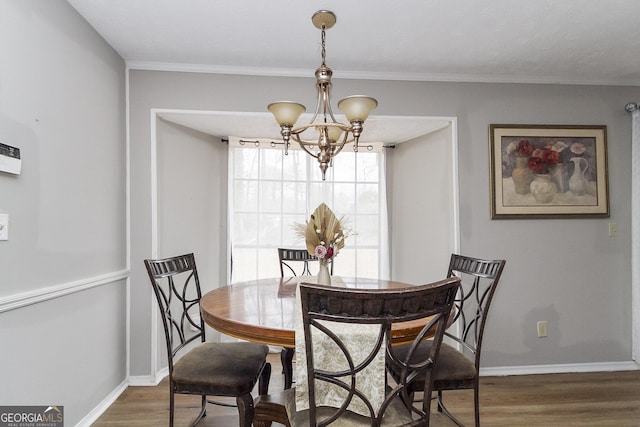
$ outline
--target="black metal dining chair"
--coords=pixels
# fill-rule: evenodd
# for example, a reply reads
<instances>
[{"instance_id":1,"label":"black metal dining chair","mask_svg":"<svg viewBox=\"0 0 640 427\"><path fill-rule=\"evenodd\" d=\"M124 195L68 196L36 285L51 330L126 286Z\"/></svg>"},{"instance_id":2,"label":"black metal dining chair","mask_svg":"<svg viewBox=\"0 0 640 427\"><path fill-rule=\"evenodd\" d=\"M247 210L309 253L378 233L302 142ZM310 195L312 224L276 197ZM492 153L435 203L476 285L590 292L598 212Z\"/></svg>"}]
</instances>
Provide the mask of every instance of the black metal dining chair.
<instances>
[{"instance_id":1,"label":"black metal dining chair","mask_svg":"<svg viewBox=\"0 0 640 427\"><path fill-rule=\"evenodd\" d=\"M447 277L461 277L461 286L455 302L455 314L452 327L444 334L453 344L443 343L440 350L440 358L433 372L434 380L433 390L437 392L438 410L444 413L459 426L464 426L445 406L443 400L443 391L469 389L474 390L474 419L476 427L480 427L479 396L479 373L483 335L490 306L506 262L505 260L487 260L452 254L448 268ZM421 381L414 381L411 385L407 405L411 405L413 394L424 390ZM406 345L397 348L397 354L404 358L415 349ZM432 343L425 340L414 354L426 353L431 350ZM401 371L390 364L389 369L393 377L397 379L401 378Z\"/></svg>"},{"instance_id":2,"label":"black metal dining chair","mask_svg":"<svg viewBox=\"0 0 640 427\"><path fill-rule=\"evenodd\" d=\"M433 365L437 363L441 341L448 322L460 280L454 277L426 285L396 289L372 290L301 284L299 289L302 307L306 360L306 385L308 392L308 409L297 408L294 388L285 391L281 398L271 395L257 397L255 427L269 426L271 421L277 421L289 426L327 426L335 421L338 426L374 426L429 425ZM384 395L380 406L376 407L368 397L369 393L360 387L357 378L375 358L381 348L388 356L390 361L401 374L396 384L392 387L381 389ZM392 346L391 328L394 323L412 321L426 319L412 346L415 350L421 342L431 335L433 344L428 353L415 354L411 350L412 364L396 356ZM358 342L358 352L365 352L362 358L356 356L350 351L346 341L334 330L336 322L357 325L376 325L378 329L367 343ZM347 361L336 371L316 363L315 343L321 336L335 343L335 357ZM320 396L315 392L318 382L328 383L342 390L341 403L329 406L318 403ZM417 378L421 374L420 380L425 391L422 407L407 408L403 403L402 397L406 398L410 386ZM349 405L355 400L361 401L366 409L365 414L352 411Z\"/></svg>"},{"instance_id":3,"label":"black metal dining chair","mask_svg":"<svg viewBox=\"0 0 640 427\"><path fill-rule=\"evenodd\" d=\"M281 277L285 277L285 272L287 275L291 274L295 276L312 275L311 271L309 267L309 262L318 261L318 258L310 254L307 249L278 248L278 252L280 267ZM333 274L333 259L330 260L330 273ZM302 264L301 268L296 269L294 264Z\"/></svg>"},{"instance_id":4,"label":"black metal dining chair","mask_svg":"<svg viewBox=\"0 0 640 427\"><path fill-rule=\"evenodd\" d=\"M220 343L206 342L205 327L199 309L201 290L194 255L191 253L174 257L156 260L148 259L144 261L159 306L164 328L169 374L170 400L170 426L174 425L175 393L201 395L201 410L191 424L196 425L206 414L207 396L220 396L235 397L239 415L239 427L248 427L252 425L254 414L254 401L251 392L258 381L259 394L267 394L271 370L271 365L265 360L269 349L266 345L244 342Z\"/></svg>"}]
</instances>

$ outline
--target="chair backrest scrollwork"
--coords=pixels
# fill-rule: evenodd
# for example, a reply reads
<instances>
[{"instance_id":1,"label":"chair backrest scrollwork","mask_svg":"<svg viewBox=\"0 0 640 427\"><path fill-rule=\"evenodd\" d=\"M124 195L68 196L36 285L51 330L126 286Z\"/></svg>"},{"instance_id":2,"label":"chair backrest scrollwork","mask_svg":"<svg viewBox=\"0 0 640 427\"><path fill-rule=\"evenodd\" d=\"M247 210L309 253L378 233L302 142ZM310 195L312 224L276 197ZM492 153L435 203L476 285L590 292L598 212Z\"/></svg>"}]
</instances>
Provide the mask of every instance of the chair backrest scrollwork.
<instances>
[{"instance_id":1,"label":"chair backrest scrollwork","mask_svg":"<svg viewBox=\"0 0 640 427\"><path fill-rule=\"evenodd\" d=\"M309 401L309 418L314 426L326 426L343 415L354 397L367 403L372 424L378 426L393 400L407 393L409 385L418 374L426 373L423 411L412 409L421 417L428 417L428 412L424 413L424 405L430 405L433 380L431 373L432 367L437 358L442 340L458 289L460 278L452 277L432 284L396 289L372 290L300 284L300 292L305 344ZM396 364L402 373L399 381L385 396L383 403L376 409L367 399L363 390L358 389L356 377L376 355L382 345L385 349L387 359ZM371 343L370 353L360 362L350 354L344 342L331 329L331 322L379 325L379 335ZM334 373L314 366L313 347L314 339L319 339L321 333L335 342L347 361L345 368ZM392 324L399 322L415 321L419 319L427 319L419 331L407 358L401 360L394 355L392 345ZM326 381L347 391L344 404L323 419L318 419L315 390L317 381ZM434 344L428 354L413 353L423 339L433 339Z\"/></svg>"},{"instance_id":2,"label":"chair backrest scrollwork","mask_svg":"<svg viewBox=\"0 0 640 427\"><path fill-rule=\"evenodd\" d=\"M310 254L307 249L300 249L278 248L278 253L280 264L281 277L285 277L285 273L289 274L290 273L294 276L312 275L309 266L309 262L318 261L318 258ZM298 262L302 263L302 270L298 271L294 270L293 262ZM331 274L333 274L333 260L331 260L330 265Z\"/></svg>"},{"instance_id":3,"label":"chair backrest scrollwork","mask_svg":"<svg viewBox=\"0 0 640 427\"><path fill-rule=\"evenodd\" d=\"M202 342L206 341L204 322L200 315L199 306L201 295L201 290L194 255L192 253L164 259L144 261L159 306L164 328L170 374L173 369L173 359L179 352L193 342L198 341Z\"/></svg>"},{"instance_id":4,"label":"chair backrest scrollwork","mask_svg":"<svg viewBox=\"0 0 640 427\"><path fill-rule=\"evenodd\" d=\"M463 353L469 354L475 359L476 367L479 367L480 356L483 334L489 309L497 286L506 262L505 260L486 260L454 254L451 257L447 277L460 277L461 285L455 303L455 316L452 322L455 326L444 334L461 345Z\"/></svg>"}]
</instances>

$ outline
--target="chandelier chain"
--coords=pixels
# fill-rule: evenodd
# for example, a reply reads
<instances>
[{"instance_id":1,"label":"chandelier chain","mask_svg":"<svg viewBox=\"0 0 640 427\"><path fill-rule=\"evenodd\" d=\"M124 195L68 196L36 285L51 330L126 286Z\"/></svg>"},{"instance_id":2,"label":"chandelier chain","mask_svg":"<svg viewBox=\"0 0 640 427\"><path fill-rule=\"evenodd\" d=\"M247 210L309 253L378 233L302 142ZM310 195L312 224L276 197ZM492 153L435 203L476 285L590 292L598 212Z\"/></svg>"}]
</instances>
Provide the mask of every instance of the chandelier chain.
<instances>
[{"instance_id":1,"label":"chandelier chain","mask_svg":"<svg viewBox=\"0 0 640 427\"><path fill-rule=\"evenodd\" d=\"M321 36L321 43L322 49L321 47L322 64L323 66L327 65L325 63L326 50L325 49L325 30L326 26L324 25L322 25Z\"/></svg>"}]
</instances>

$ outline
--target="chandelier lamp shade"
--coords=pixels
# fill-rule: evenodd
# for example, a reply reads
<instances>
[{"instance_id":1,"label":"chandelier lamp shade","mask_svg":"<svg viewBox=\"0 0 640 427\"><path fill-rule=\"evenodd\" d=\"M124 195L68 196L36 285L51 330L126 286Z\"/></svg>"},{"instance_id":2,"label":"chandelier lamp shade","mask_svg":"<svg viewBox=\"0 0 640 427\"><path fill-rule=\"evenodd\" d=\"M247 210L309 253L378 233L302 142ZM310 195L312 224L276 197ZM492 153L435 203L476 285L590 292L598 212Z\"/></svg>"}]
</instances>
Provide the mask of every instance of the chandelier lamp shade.
<instances>
[{"instance_id":1,"label":"chandelier lamp shade","mask_svg":"<svg viewBox=\"0 0 640 427\"><path fill-rule=\"evenodd\" d=\"M312 18L313 25L321 30L322 52L322 62L319 68L315 71L317 94L317 102L315 111L309 123L301 125L295 125L299 118L307 109L301 104L288 101L281 101L269 104L268 109L274 116L280 126L286 155L288 151L290 140L293 139L307 153L318 160L324 181L327 168L332 164L333 158L344 148L345 144L353 143L354 152L358 152L358 142L363 130L363 125L371 111L379 105L375 99L367 96L357 95L347 97L339 101L337 106L344 114L348 123L342 123L337 121L332 111L330 98L332 70L325 64L325 32L336 23L336 15L330 11L322 10L315 13Z\"/></svg>"}]
</instances>

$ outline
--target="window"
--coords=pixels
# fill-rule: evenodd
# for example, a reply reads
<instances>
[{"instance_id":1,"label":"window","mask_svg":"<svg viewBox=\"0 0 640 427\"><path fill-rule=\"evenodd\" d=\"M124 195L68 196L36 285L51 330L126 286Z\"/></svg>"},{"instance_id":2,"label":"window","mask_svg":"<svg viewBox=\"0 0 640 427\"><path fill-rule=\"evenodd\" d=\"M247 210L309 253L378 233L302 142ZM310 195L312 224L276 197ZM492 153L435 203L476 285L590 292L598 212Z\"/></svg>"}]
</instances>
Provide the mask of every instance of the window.
<instances>
[{"instance_id":1,"label":"window","mask_svg":"<svg viewBox=\"0 0 640 427\"><path fill-rule=\"evenodd\" d=\"M231 283L280 275L277 251L278 247L305 248L304 241L294 234L292 227L293 223L304 223L318 205L324 201L339 217L344 216L348 225L356 234L349 237L344 248L335 260L334 275L381 278L386 268L386 230L386 201L384 194L384 157L382 152L362 149L356 154L347 146L334 160L334 166L328 169L326 181L322 181L320 171L316 160L301 150L291 148L287 157L281 147L273 148L266 143L256 147L254 143L242 145L230 138L229 174L230 240L232 265L231 272Z\"/></svg>"}]
</instances>

